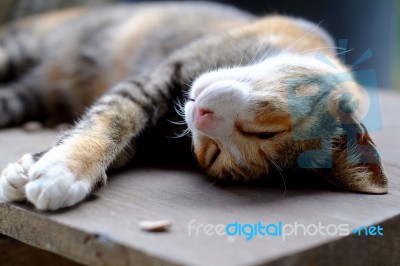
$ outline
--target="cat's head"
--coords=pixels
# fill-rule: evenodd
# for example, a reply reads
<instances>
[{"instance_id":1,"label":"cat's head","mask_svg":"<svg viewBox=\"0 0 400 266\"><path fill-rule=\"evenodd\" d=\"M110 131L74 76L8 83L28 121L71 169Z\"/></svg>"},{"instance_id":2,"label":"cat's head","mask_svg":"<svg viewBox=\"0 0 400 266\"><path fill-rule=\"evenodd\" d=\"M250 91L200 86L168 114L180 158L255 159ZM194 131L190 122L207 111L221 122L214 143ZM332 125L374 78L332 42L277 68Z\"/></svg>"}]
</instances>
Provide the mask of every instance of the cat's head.
<instances>
[{"instance_id":1,"label":"cat's head","mask_svg":"<svg viewBox=\"0 0 400 266\"><path fill-rule=\"evenodd\" d=\"M297 168L310 169L340 187L355 191L371 193L387 193L387 180L377 151L365 128L358 120L360 108L360 96L358 86L344 66L338 64L335 69L310 56L279 55L250 66L221 69L203 74L193 83L185 109L185 119L192 133L194 150L199 163L210 176L247 180L267 175L273 171L283 172Z\"/></svg>"}]
</instances>

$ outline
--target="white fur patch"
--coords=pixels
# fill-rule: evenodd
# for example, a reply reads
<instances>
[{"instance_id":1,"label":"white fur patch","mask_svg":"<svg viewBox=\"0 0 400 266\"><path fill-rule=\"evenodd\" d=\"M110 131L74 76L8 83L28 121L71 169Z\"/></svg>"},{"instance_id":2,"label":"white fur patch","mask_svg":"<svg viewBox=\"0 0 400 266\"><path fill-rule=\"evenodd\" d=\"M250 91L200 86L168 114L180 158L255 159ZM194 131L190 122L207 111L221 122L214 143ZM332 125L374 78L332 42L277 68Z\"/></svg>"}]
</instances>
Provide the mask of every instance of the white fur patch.
<instances>
[{"instance_id":1,"label":"white fur patch","mask_svg":"<svg viewBox=\"0 0 400 266\"><path fill-rule=\"evenodd\" d=\"M91 191L91 185L88 181L78 180L70 170L66 166L62 150L60 148L56 148L45 154L30 170L28 177L30 181L25 187L25 191L27 199L34 204L37 209L44 210L54 210L65 207L71 206L83 200Z\"/></svg>"},{"instance_id":2,"label":"white fur patch","mask_svg":"<svg viewBox=\"0 0 400 266\"><path fill-rule=\"evenodd\" d=\"M65 207L71 206L83 200L91 192L91 184L87 181L78 179L66 166L62 150L59 148L55 148L44 155L36 164L30 154L25 155L16 163L9 164L0 176L0 196L8 201L18 201L26 199L30 201L37 209L44 210L54 210Z\"/></svg>"}]
</instances>

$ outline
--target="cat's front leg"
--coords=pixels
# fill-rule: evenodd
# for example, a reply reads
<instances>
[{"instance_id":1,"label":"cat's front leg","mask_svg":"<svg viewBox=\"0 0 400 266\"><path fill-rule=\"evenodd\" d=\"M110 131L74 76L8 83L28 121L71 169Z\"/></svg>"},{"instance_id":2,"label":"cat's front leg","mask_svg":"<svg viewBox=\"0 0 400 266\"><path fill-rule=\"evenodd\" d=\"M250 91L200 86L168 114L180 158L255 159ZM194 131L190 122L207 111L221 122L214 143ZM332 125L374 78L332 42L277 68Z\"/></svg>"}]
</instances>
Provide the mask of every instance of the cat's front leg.
<instances>
[{"instance_id":1,"label":"cat's front leg","mask_svg":"<svg viewBox=\"0 0 400 266\"><path fill-rule=\"evenodd\" d=\"M110 165L130 142L146 125L151 118L150 103L149 95L145 95L138 91L135 83L125 83L119 85L109 93L98 100L94 106L88 111L72 130L62 137L58 143L46 152L34 155L26 155L18 162L10 165L3 171L0 177L0 192L6 200L13 201L26 199L35 205L36 209L47 210L53 210L74 205L86 198L97 184L105 181L106 176L105 172Z\"/></svg>"},{"instance_id":2,"label":"cat's front leg","mask_svg":"<svg viewBox=\"0 0 400 266\"><path fill-rule=\"evenodd\" d=\"M38 156L25 157L33 160L24 168L20 162L10 164L0 177L0 192L5 199L10 201L27 199L34 204L36 208L44 210L53 210L73 205L84 199L97 184L105 179L105 172L130 143L149 124L155 125L159 118L166 113L172 96L181 85L189 83L191 78L205 70L207 66L196 46L183 53L179 53L173 56L153 72L148 79L140 81L130 80L123 82L115 87L108 93L99 99L74 128L53 147L48 151ZM215 61L206 61L214 66Z\"/></svg>"}]
</instances>

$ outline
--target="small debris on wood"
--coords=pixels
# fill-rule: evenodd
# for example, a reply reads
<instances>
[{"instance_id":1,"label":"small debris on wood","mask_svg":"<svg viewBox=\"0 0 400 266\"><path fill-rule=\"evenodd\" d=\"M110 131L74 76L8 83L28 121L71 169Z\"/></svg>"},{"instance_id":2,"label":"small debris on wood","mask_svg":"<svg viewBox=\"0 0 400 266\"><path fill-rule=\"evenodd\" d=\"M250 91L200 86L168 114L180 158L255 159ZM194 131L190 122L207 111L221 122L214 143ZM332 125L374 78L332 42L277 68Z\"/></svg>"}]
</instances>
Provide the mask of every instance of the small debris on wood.
<instances>
[{"instance_id":1,"label":"small debris on wood","mask_svg":"<svg viewBox=\"0 0 400 266\"><path fill-rule=\"evenodd\" d=\"M31 121L29 122L28 122L24 124L23 124L22 128L27 132L35 132L43 129L43 125L39 122L35 121Z\"/></svg>"},{"instance_id":2,"label":"small debris on wood","mask_svg":"<svg viewBox=\"0 0 400 266\"><path fill-rule=\"evenodd\" d=\"M159 220L157 221L141 221L139 224L139 226L142 230L152 232L161 232L168 231L172 224L172 222L168 220Z\"/></svg>"}]
</instances>

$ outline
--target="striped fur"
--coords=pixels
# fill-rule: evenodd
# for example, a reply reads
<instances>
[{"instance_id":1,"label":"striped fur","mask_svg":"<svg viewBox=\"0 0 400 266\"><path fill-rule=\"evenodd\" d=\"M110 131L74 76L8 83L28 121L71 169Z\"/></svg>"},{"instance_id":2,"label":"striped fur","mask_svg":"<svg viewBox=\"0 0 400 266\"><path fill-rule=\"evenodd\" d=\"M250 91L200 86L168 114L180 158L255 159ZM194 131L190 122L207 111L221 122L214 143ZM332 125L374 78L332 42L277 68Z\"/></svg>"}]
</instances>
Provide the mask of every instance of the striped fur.
<instances>
[{"instance_id":1,"label":"striped fur","mask_svg":"<svg viewBox=\"0 0 400 266\"><path fill-rule=\"evenodd\" d=\"M296 142L292 135L292 126L284 84L285 80L314 74L319 75L330 73L326 68L314 63L307 67L301 65L302 60L309 61L318 50L331 59L340 71L348 71L334 56L331 38L319 27L303 20L280 16L258 18L230 7L207 3L163 3L114 6L91 9L72 9L31 18L3 28L0 37L0 110L0 127L16 125L31 119L40 120L49 125L71 121L80 116L73 129L61 136L56 144L43 152L24 156L19 162L9 165L3 172L0 179L0 194L8 200L29 200L39 209L55 209L70 206L84 199L97 184L105 182L107 168L121 166L134 155L139 137L150 129L156 129L172 110L174 100L190 98L185 107L185 116L192 134L195 154L200 164L211 176L248 179L279 171L293 168L300 153L319 146L315 141ZM192 107L199 104L199 95L192 95L200 85L207 87L222 76L230 79L243 76L238 82L247 88L245 92L223 92L221 99L226 98L232 93L237 109L243 109L243 113L232 118L234 122L229 129L229 139L204 133L192 124ZM374 168L364 165L348 166L339 153L336 168L344 166L343 174L335 175L324 174L331 182L347 189L373 193L386 193L386 176L380 163ZM280 133L272 135L252 133L266 126ZM318 118L303 126L305 131L318 124ZM253 107L249 108L242 101L250 96ZM326 94L322 96L336 102L339 96ZM359 175L365 177L361 185L355 181ZM276 68L267 68L276 61L280 62ZM305 94L310 91L305 83ZM289 156L281 158L282 151Z\"/></svg>"}]
</instances>

